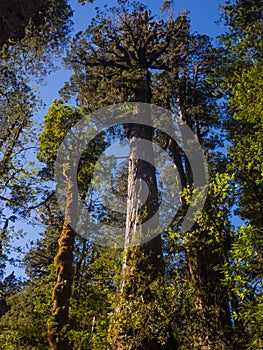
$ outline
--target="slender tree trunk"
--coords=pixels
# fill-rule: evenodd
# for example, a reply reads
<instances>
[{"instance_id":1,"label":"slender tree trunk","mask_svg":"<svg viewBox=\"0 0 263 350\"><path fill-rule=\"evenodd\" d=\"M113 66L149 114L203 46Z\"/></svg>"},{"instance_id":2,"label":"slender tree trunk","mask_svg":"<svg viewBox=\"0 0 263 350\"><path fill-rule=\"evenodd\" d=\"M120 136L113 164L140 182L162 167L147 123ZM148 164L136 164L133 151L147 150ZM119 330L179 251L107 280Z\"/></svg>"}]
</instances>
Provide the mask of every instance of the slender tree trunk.
<instances>
[{"instance_id":1,"label":"slender tree trunk","mask_svg":"<svg viewBox=\"0 0 263 350\"><path fill-rule=\"evenodd\" d=\"M48 323L48 338L51 349L56 350L70 350L71 348L67 334L69 319L69 307L72 288L74 271L73 270L73 253L75 237L75 232L72 227L74 227L77 215L76 216L77 204L77 192L74 187L74 182L71 173L71 167L65 164L64 171L67 187L67 197L64 223L61 235L58 241L59 245L57 254L54 260L54 264L56 269L56 283L52 295L53 307L52 314L52 318Z\"/></svg>"}]
</instances>

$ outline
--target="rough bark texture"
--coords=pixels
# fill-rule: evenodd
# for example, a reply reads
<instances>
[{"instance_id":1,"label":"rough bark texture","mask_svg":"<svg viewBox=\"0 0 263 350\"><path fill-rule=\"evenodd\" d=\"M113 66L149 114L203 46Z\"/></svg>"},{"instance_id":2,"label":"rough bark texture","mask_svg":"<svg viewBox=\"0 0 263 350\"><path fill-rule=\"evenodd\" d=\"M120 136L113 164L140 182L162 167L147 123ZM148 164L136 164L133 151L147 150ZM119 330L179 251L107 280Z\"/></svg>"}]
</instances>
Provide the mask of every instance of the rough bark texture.
<instances>
[{"instance_id":1,"label":"rough bark texture","mask_svg":"<svg viewBox=\"0 0 263 350\"><path fill-rule=\"evenodd\" d=\"M71 174L70 167L64 167L64 173L67 185L67 196L65 218L61 236L58 241L59 247L57 254L54 260L54 264L56 269L56 283L52 295L53 307L52 314L52 318L48 323L48 338L51 349L56 350L69 350L71 349L67 334L67 327L69 320L69 315L68 315L73 279L73 255L75 236L75 232L72 227L75 223L76 218L77 192L75 191L74 184Z\"/></svg>"},{"instance_id":2,"label":"rough bark texture","mask_svg":"<svg viewBox=\"0 0 263 350\"><path fill-rule=\"evenodd\" d=\"M134 112L140 120L144 120L146 125L136 124L127 125L127 136L130 141L130 153L128 177L127 213L126 222L125 241L126 245L124 255L122 270L122 280L120 289L119 302L116 308L114 317L109 329L109 342L112 350L134 349L143 350L153 350L157 349L172 350L177 350L177 345L169 329L170 335L167 340L166 344L162 345L158 340L158 335L154 334L146 336L143 334L144 329L136 330L132 328L131 314L134 306L134 314L138 311L137 307L140 308L140 300L149 303L156 298L151 291L149 285L157 279L163 282L164 270L164 264L162 250L162 242L161 235L157 234L154 238L147 239L147 234L153 238L153 232L157 227L159 222L158 217L155 217L148 226L148 220L153 217L158 210L158 193L152 145L153 129L147 126L150 122L150 106L138 104L134 106ZM150 103L151 99L150 77L147 71L144 79L136 88L136 101L141 102ZM142 190L142 182L147 183L149 192L147 199L143 205L141 197ZM142 222L147 222L147 231L142 232L139 226ZM144 239L145 243L133 247L133 243L137 244ZM128 344L128 337L132 338L132 344ZM137 179L143 179L140 184ZM158 326L154 324L149 325L153 327ZM148 143L144 143L145 139Z\"/></svg>"},{"instance_id":3,"label":"rough bark texture","mask_svg":"<svg viewBox=\"0 0 263 350\"><path fill-rule=\"evenodd\" d=\"M192 285L194 286L196 295L195 300L196 321L194 325L195 338L196 340L195 348L200 350L221 349L230 350L234 349L232 334L233 334L229 304L229 300L226 288L222 285L221 280L223 277L220 272L215 270L214 267L223 264L218 254L218 253L211 251L205 247L193 248L187 247L187 255L189 271Z\"/></svg>"}]
</instances>

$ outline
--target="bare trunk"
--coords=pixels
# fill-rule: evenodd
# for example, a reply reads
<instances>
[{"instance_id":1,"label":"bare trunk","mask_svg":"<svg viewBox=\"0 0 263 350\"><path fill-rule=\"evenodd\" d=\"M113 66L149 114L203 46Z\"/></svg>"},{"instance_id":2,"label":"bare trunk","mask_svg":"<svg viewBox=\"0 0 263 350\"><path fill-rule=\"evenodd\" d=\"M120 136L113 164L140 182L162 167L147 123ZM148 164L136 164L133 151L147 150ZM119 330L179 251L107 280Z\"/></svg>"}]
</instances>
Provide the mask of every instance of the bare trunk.
<instances>
[{"instance_id":1,"label":"bare trunk","mask_svg":"<svg viewBox=\"0 0 263 350\"><path fill-rule=\"evenodd\" d=\"M154 215L158 212L158 194L152 147L152 128L144 126L134 126L129 129L131 148L129 163L128 180L127 212L125 242L126 246L123 264L123 275L121 291L124 295L134 293L140 281L136 281L142 273L149 283L159 276L163 276L164 268L162 254L162 244L160 234L153 238L154 231L158 226L158 216ZM147 200L143 203L143 195L145 183L148 187L148 195ZM144 223L146 224L144 231L139 227ZM141 241L146 243L138 245ZM145 143L145 140L150 142Z\"/></svg>"}]
</instances>

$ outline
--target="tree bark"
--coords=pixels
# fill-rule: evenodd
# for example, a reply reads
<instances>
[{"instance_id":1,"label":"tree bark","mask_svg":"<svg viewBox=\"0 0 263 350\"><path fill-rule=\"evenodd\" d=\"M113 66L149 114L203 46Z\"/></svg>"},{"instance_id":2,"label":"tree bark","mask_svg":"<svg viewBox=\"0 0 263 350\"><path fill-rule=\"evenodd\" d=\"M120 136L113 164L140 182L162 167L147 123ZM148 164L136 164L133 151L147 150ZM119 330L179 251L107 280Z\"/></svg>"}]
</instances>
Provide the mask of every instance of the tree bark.
<instances>
[{"instance_id":1,"label":"tree bark","mask_svg":"<svg viewBox=\"0 0 263 350\"><path fill-rule=\"evenodd\" d=\"M233 332L231 320L231 316L229 306L229 298L226 288L222 285L221 281L223 277L220 272L213 268L222 264L222 259L217 252L213 252L210 247L201 246L201 242L199 247L187 247L187 259L191 282L195 291L195 298L194 303L195 307L196 319L194 326L195 348L201 350L224 350L234 350L233 337Z\"/></svg>"},{"instance_id":2,"label":"tree bark","mask_svg":"<svg viewBox=\"0 0 263 350\"><path fill-rule=\"evenodd\" d=\"M71 167L65 163L63 171L66 180L67 188L67 196L65 212L65 217L61 236L58 241L59 245L57 254L54 260L54 264L56 269L56 283L52 295L53 306L52 315L52 319L49 320L48 325L48 339L51 349L56 350L70 350L71 348L67 334L69 319L69 309L73 280L74 271L73 270L73 254L75 238L75 232L73 228L75 226L77 215L76 216L77 208L77 192L74 187L74 181L72 177Z\"/></svg>"},{"instance_id":3,"label":"tree bark","mask_svg":"<svg viewBox=\"0 0 263 350\"><path fill-rule=\"evenodd\" d=\"M126 318L134 304L137 312L140 307L140 297L147 303L149 303L156 298L150 290L150 284L158 279L162 284L164 275L164 263L162 249L162 239L159 233L153 238L153 230L157 229L159 221L154 215L158 210L158 194L157 183L152 144L153 136L153 130L150 126L150 105L147 105L138 103L134 108L135 117L145 121L145 125L139 124L131 124L126 127L127 136L130 141L130 153L128 175L127 209L124 254L122 269L122 278L119 295L119 300L111 323L109 329L109 342L112 350L119 350L126 349L128 338L132 339L132 344L130 348L141 350L152 350L156 349L173 350L178 348L169 328L170 335L167 340L167 343L163 345L158 341L158 335L154 334L148 337L143 335L144 329L134 330L131 319ZM137 85L135 93L136 97L135 100L139 102L150 103L151 99L150 76L148 70L144 79ZM142 203L141 193L143 192L142 181L148 185L148 196L146 201ZM140 225L147 222L147 232L141 230ZM148 219L152 219L150 224L148 226ZM138 179L143 180L138 183ZM138 245L142 241L146 242Z\"/></svg>"}]
</instances>

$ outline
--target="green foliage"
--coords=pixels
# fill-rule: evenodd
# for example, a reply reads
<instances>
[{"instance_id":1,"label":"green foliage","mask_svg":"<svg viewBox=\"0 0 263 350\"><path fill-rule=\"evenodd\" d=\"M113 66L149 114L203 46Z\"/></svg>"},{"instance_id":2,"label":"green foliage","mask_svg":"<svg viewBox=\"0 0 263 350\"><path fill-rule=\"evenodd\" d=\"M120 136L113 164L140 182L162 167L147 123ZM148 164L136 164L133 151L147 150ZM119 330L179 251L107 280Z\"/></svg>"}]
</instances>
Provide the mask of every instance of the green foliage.
<instances>
[{"instance_id":1,"label":"green foliage","mask_svg":"<svg viewBox=\"0 0 263 350\"><path fill-rule=\"evenodd\" d=\"M229 43L228 48L233 55L229 57L230 61L235 62L240 61L240 63L250 59L257 59L262 51L262 10L263 4L262 0L238 0L234 1L227 0L221 7L223 11L221 19L227 27L228 33L222 37Z\"/></svg>"},{"instance_id":2,"label":"green foliage","mask_svg":"<svg viewBox=\"0 0 263 350\"><path fill-rule=\"evenodd\" d=\"M39 41L38 45L43 42L47 45L49 41L58 44L58 39L67 27L69 18L72 14L69 6L66 1L62 0L56 1L48 0L32 1L25 3L18 0L14 0L8 1L4 0L1 4L0 26L1 30L0 42L0 46L6 43L9 45L14 45L16 41L23 39L26 40L30 38L31 41Z\"/></svg>"},{"instance_id":3,"label":"green foliage","mask_svg":"<svg viewBox=\"0 0 263 350\"><path fill-rule=\"evenodd\" d=\"M66 59L66 65L73 70L73 75L62 91L65 100L77 94L77 102L88 111L116 102L135 101L152 101L170 109L175 109L183 120L193 129L200 141L204 141L211 128L218 126L217 117L214 111L214 99L211 89L206 80L209 71L215 63L216 52L206 36L191 35L187 14L179 15L175 20L171 17L162 21L156 21L149 10L143 4L125 4L121 1L121 6L111 9L111 16L98 10L97 16L85 33L78 33L72 44L72 49ZM164 290L159 286L161 296L157 301L153 296L157 290L150 292L149 286L145 287L146 281L151 282L151 286L157 287L149 276L145 276L139 269L135 269L137 274L133 282L137 291L134 295L130 294L127 298L118 293L119 285L115 286L117 300L113 302L114 313L111 307L102 329L103 346L114 337L123 339L117 340L128 348L140 347L151 348L156 340L158 344L165 343L171 334L170 323L172 312L165 314L169 307L165 300ZM213 281L209 287L209 292L219 284L218 290L219 294L222 290L220 283L221 274L216 273L213 269L223 258L223 234L220 229L224 230L227 225L225 215L222 219L213 206L199 224L199 229L186 244L195 243L201 248L204 243L209 252L209 257L205 258L206 270ZM41 137L42 160L52 165L59 145L65 134L72 109L64 111L65 105L55 102L45 119L46 128ZM70 335L79 345L78 336L82 331L73 327ZM219 301L209 297L213 304L209 313L210 317ZM203 293L203 300L207 295L207 289L202 291L205 283L195 289ZM220 227L212 226L210 218L215 216ZM84 332L81 338L88 342L89 335ZM206 261L211 257L217 256L212 264ZM189 344L185 339L181 330L182 342ZM100 325L96 314L92 314L96 321ZM211 326L208 319L206 329ZM148 298L144 296L148 293L152 295ZM92 324L88 323L88 327L92 330ZM75 314L76 319L80 320L79 315ZM124 345L126 336L129 341ZM202 240L198 237L202 231ZM92 307L88 302L88 311ZM145 270L150 271L150 265ZM216 235L217 242L213 243ZM178 148L172 150L177 153ZM192 179L187 179L189 184ZM192 303L192 308L197 307Z\"/></svg>"},{"instance_id":4,"label":"green foliage","mask_svg":"<svg viewBox=\"0 0 263 350\"><path fill-rule=\"evenodd\" d=\"M190 33L190 24L186 12L175 18L171 14L171 2L165 1L162 10L170 13L162 21L156 20L146 6L118 1L120 6L111 9L110 15L99 10L86 32L80 33L73 39L72 48L65 61L68 68L73 69L73 75L62 91L65 99L75 95L80 108L68 106L61 100L54 101L45 117L38 158L46 167L41 172L42 179L50 181L58 149L68 130L88 112L113 103L138 100L146 90L152 93L145 99L174 111L189 125L207 151L211 170L206 206L196 217L196 223L190 232L179 233L181 215L163 234L164 275L151 280L151 267L146 265L144 273L137 267L138 260L129 262L136 272L130 279L130 285L135 284L128 295L121 294L123 263L123 251L98 247L80 237L76 237L74 256L74 279L69 314L69 324L61 331L67 334L73 350L107 350L113 337L122 338L123 349L153 349L156 343L162 348L172 333L177 342L172 349L227 349L258 350L263 348L263 305L262 280L263 246L262 239L263 185L262 117L263 113L262 36L262 1L248 0L226 1L222 17L230 31L221 39L225 50L213 48L208 37ZM18 2L23 7L24 23L18 22L1 53L1 93L0 120L3 126L0 131L1 171L1 199L6 203L5 193L11 194L10 208L20 207L35 195L28 184L28 171L22 170L24 146L33 138L31 117L37 103L19 69L24 52L30 47L28 63L37 49L37 58L51 59L50 53L64 43L69 32L71 11L65 1L45 3L54 7L54 12L46 12L50 7L43 8L44 20L31 14L46 1L39 1L36 7ZM7 350L49 349L45 327L51 311L51 293L56 277L52 263L58 246L57 239L61 230L63 219L51 196L37 213L46 227L40 238L25 256L26 271L31 280L3 296L10 310L0 317L0 349ZM101 134L82 155L78 175L80 193L85 202L95 163L106 146L106 140L117 131L112 129L107 134ZM222 91L227 91L228 113L225 128L231 145L228 150L226 167L222 157L216 155L216 147L222 144L217 128L221 126L220 114L215 103L215 93L220 88L209 85L208 78L217 82ZM2 278L6 259L5 245L10 234L10 226L5 228L6 218L1 211L2 229L0 233L0 274ZM195 188L186 174L182 200L186 207ZM174 145L168 145L168 151L179 159L183 169L187 168L187 161ZM231 224L233 205L237 213L245 223L236 229ZM1 298L8 287L1 283ZM217 76L211 76L211 71L218 67ZM45 53L44 48L46 39L50 42ZM125 193L126 184L118 183ZM150 90L145 89L145 80ZM141 256L140 264L145 262Z\"/></svg>"},{"instance_id":5,"label":"green foliage","mask_svg":"<svg viewBox=\"0 0 263 350\"><path fill-rule=\"evenodd\" d=\"M235 238L230 253L230 263L224 266L225 282L231 290L233 315L240 343L247 349L257 349L262 348L262 317L263 313L262 302L262 261L263 249L262 230L263 194L262 190L263 180L263 160L262 137L263 127L262 62L263 47L262 32L262 1L240 0L232 4L228 1L224 9L223 18L228 26L229 32L222 39L226 49L226 63L222 70L223 85L229 89L229 95L228 99L231 115L227 124L227 131L232 144L228 151L229 160L228 171L232 173L237 184L235 192L237 206L236 212L245 222L235 233Z\"/></svg>"},{"instance_id":6,"label":"green foliage","mask_svg":"<svg viewBox=\"0 0 263 350\"><path fill-rule=\"evenodd\" d=\"M262 190L263 180L263 152L262 143L263 121L262 117L263 113L263 102L262 85L263 81L262 64L256 61L252 68L246 69L239 78L238 82L232 89L232 95L230 99L230 103L234 111L233 117L240 133L232 133L234 144L229 153L232 162L229 168L236 174L236 178L240 185L240 207L239 211L241 216L250 220L252 224L259 226L261 222L262 212L262 204L263 194Z\"/></svg>"},{"instance_id":7,"label":"green foliage","mask_svg":"<svg viewBox=\"0 0 263 350\"><path fill-rule=\"evenodd\" d=\"M34 280L42 278L45 276L49 275L49 271L48 267L52 264L58 248L58 240L62 226L62 220L57 213L57 218L48 217L48 225L45 232L39 234L38 240L32 244L31 248L25 255L23 259L27 275L29 276L31 280ZM43 219L43 223L45 222Z\"/></svg>"},{"instance_id":8,"label":"green foliage","mask_svg":"<svg viewBox=\"0 0 263 350\"><path fill-rule=\"evenodd\" d=\"M122 304L118 299L116 306L118 308L121 303L121 308L113 315L110 326L108 336L109 338L120 337L120 336L125 337L125 342L124 349L139 349L147 344L151 343L151 339L156 339L159 344L166 344L169 336L170 336L168 330L175 312L177 311L176 308L175 301L170 299L170 293L174 292L173 287L168 288L163 283L163 279L157 279L148 286L146 294L143 286L137 295L130 295L129 298L123 298ZM121 328L121 334L118 333Z\"/></svg>"},{"instance_id":9,"label":"green foliage","mask_svg":"<svg viewBox=\"0 0 263 350\"><path fill-rule=\"evenodd\" d=\"M54 269L52 268L53 272L49 276L44 279L40 280L36 283L29 283L21 288L19 292L7 298L7 302L10 308L10 310L0 319L0 328L1 332L0 339L0 349L5 349L12 350L19 349L28 350L33 348L46 350L49 349L46 337L46 321L50 311L51 303L51 287L53 283Z\"/></svg>"},{"instance_id":10,"label":"green foliage","mask_svg":"<svg viewBox=\"0 0 263 350\"><path fill-rule=\"evenodd\" d=\"M116 297L116 285L118 284L119 260L119 251L107 248L101 248L91 245L86 242L85 249L80 255L76 253L76 264L81 263L81 267L75 272L79 275L75 280L73 287L72 299L70 311L70 321L71 329L69 333L70 339L74 345L74 349L86 350L87 348L103 350L108 348L107 339L107 332L109 324L109 316L113 309L113 302Z\"/></svg>"},{"instance_id":11,"label":"green foliage","mask_svg":"<svg viewBox=\"0 0 263 350\"><path fill-rule=\"evenodd\" d=\"M44 130L39 139L40 143L40 151L38 155L39 160L45 162L49 165L53 165L56 159L58 149L68 131L70 130L73 125L83 117L80 110L76 108L68 106L63 104L62 100L54 100L53 104L51 105L47 114L44 119Z\"/></svg>"}]
</instances>

